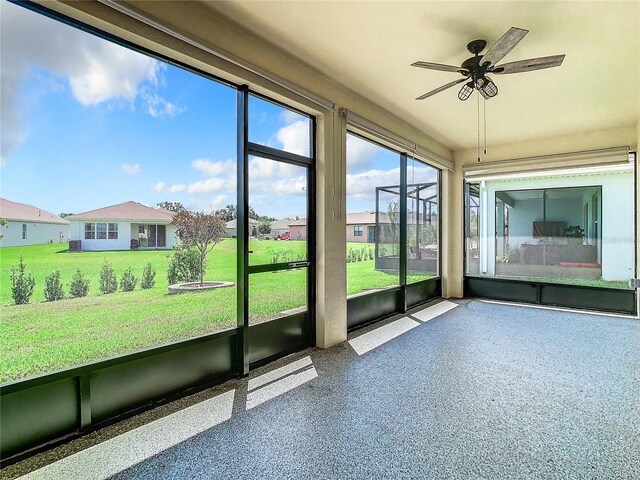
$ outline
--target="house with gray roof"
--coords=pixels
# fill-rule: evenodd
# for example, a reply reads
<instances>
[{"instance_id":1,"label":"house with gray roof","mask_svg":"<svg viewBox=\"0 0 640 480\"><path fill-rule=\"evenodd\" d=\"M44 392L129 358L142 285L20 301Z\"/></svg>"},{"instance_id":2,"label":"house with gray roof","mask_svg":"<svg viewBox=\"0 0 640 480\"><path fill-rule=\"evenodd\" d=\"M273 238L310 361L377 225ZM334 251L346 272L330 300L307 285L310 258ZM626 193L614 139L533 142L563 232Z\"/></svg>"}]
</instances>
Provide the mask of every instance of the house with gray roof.
<instances>
[{"instance_id":1,"label":"house with gray roof","mask_svg":"<svg viewBox=\"0 0 640 480\"><path fill-rule=\"evenodd\" d=\"M70 222L54 214L32 205L14 202L0 197L0 217L8 223L0 228L1 237L0 242L0 247L36 245L40 244L63 243L68 242L69 236Z\"/></svg>"},{"instance_id":2,"label":"house with gray roof","mask_svg":"<svg viewBox=\"0 0 640 480\"><path fill-rule=\"evenodd\" d=\"M70 249L91 251L98 250L161 249L171 249L178 241L173 223L174 212L165 209L149 207L133 201L123 203L98 209L71 215L66 218L70 221Z\"/></svg>"}]
</instances>

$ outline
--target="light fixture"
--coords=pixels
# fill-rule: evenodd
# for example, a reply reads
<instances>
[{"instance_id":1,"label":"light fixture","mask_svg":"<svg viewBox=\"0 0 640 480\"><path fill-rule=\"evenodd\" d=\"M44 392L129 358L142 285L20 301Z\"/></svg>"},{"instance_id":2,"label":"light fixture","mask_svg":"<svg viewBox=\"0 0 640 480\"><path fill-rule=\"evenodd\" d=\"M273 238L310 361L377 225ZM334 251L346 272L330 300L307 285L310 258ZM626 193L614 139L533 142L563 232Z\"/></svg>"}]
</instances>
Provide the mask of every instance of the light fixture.
<instances>
[{"instance_id":1,"label":"light fixture","mask_svg":"<svg viewBox=\"0 0 640 480\"><path fill-rule=\"evenodd\" d=\"M486 96L486 97L491 98L497 95L498 93L498 89L494 82L490 79L486 78L482 85L479 87Z\"/></svg>"},{"instance_id":2,"label":"light fixture","mask_svg":"<svg viewBox=\"0 0 640 480\"><path fill-rule=\"evenodd\" d=\"M474 89L474 85L473 81L469 81L471 82L466 83L461 89L458 94L458 98L463 101L467 100L471 95L472 94Z\"/></svg>"}]
</instances>

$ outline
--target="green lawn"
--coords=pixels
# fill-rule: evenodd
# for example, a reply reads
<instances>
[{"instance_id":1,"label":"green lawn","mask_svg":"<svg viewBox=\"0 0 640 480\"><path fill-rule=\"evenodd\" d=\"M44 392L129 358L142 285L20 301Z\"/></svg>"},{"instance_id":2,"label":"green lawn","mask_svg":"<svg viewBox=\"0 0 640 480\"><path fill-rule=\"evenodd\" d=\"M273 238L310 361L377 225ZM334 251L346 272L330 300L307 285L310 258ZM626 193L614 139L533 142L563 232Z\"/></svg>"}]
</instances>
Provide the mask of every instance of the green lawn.
<instances>
[{"instance_id":1,"label":"green lawn","mask_svg":"<svg viewBox=\"0 0 640 480\"><path fill-rule=\"evenodd\" d=\"M27 247L3 247L0 251L0 314L2 321L0 331L0 382L8 381L35 375L148 347L210 333L236 326L236 287L194 293L168 294L166 274L170 251L121 251L68 253L63 245L40 245ZM276 317L286 310L306 304L306 271L302 269L250 275L250 322L254 323ZM108 295L99 294L99 271L105 259L110 261L118 278L129 265L139 278L146 263L151 262L157 272L155 288L141 290L139 284L133 292L118 292ZM44 302L44 277L59 269L66 293L75 268L80 268L91 281L89 297L75 299L69 298L56 302ZM398 275L374 271L374 260L347 264L348 294L397 285ZM249 247L254 253L250 254L251 264L270 263L276 255L280 261L293 261L305 257L306 242L260 241L252 240ZM208 256L206 280L236 281L236 239L225 239ZM10 267L18 263L21 251L28 269L37 281L30 305L13 305L10 288ZM411 277L410 282L429 277ZM349 244L361 248L363 244Z\"/></svg>"}]
</instances>

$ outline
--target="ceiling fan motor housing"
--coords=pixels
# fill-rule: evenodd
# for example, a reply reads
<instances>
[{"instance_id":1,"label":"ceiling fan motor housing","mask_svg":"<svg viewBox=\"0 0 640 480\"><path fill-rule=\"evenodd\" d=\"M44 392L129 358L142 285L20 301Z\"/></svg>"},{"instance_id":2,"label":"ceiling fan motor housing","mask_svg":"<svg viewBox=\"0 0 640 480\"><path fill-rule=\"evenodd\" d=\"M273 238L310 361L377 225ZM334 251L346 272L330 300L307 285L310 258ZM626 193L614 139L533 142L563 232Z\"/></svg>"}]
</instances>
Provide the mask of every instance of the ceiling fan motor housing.
<instances>
[{"instance_id":1,"label":"ceiling fan motor housing","mask_svg":"<svg viewBox=\"0 0 640 480\"><path fill-rule=\"evenodd\" d=\"M477 55L481 52L483 51L487 44L488 43L484 40L480 39L472 41L467 45L467 50L471 53L475 55Z\"/></svg>"}]
</instances>

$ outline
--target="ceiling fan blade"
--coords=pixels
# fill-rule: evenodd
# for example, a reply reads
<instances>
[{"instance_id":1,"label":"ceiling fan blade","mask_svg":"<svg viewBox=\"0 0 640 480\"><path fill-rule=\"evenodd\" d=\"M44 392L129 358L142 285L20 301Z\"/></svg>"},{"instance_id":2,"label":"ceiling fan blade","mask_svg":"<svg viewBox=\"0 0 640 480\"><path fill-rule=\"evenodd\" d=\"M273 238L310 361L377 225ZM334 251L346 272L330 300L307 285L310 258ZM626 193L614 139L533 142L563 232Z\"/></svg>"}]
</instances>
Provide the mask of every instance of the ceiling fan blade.
<instances>
[{"instance_id":1,"label":"ceiling fan blade","mask_svg":"<svg viewBox=\"0 0 640 480\"><path fill-rule=\"evenodd\" d=\"M507 63L494 67L492 73L499 74L505 74L518 73L561 66L566 55L556 55L554 56L543 57Z\"/></svg>"},{"instance_id":2,"label":"ceiling fan blade","mask_svg":"<svg viewBox=\"0 0 640 480\"><path fill-rule=\"evenodd\" d=\"M462 83L468 81L468 78L462 78L444 85L421 96L416 98L416 100L422 100L438 93L454 86L460 83Z\"/></svg>"},{"instance_id":3,"label":"ceiling fan blade","mask_svg":"<svg viewBox=\"0 0 640 480\"><path fill-rule=\"evenodd\" d=\"M454 66L427 62L417 61L419 62L414 62L411 66L417 67L434 70L452 72L456 73L459 72L464 74L469 73L464 68Z\"/></svg>"},{"instance_id":4,"label":"ceiling fan blade","mask_svg":"<svg viewBox=\"0 0 640 480\"><path fill-rule=\"evenodd\" d=\"M515 27L511 27L504 35L493 44L482 58L482 65L488 65L486 64L494 65L505 57L524 37L528 32L528 30L522 29Z\"/></svg>"}]
</instances>

